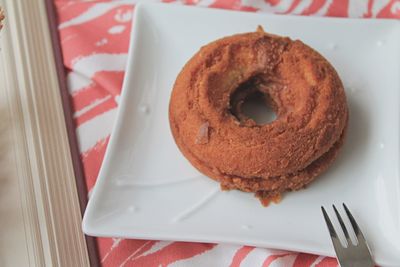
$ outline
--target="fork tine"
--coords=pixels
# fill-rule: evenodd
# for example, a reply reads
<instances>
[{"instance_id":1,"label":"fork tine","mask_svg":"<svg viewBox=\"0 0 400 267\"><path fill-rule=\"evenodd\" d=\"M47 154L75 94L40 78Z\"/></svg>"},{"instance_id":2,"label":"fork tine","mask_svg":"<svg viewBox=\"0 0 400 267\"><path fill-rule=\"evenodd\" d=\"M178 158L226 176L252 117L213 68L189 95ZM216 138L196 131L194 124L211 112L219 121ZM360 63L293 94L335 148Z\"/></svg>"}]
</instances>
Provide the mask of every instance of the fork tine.
<instances>
[{"instance_id":1,"label":"fork tine","mask_svg":"<svg viewBox=\"0 0 400 267\"><path fill-rule=\"evenodd\" d=\"M362 242L362 243L366 244L366 240L359 227L356 221L351 213L345 204L344 203L342 204L349 219L355 233L357 238L358 243Z\"/></svg>"},{"instance_id":2,"label":"fork tine","mask_svg":"<svg viewBox=\"0 0 400 267\"><path fill-rule=\"evenodd\" d=\"M348 238L347 242L349 243L347 247L342 244L332 223L324 207L322 205L321 208L322 212L331 237L332 242L334 249L336 253L337 259L341 266L345 267L375 267L371 252L365 239L356 221L345 204L343 202L343 206L350 221L356 236L357 244L355 246L349 237L349 233L343 222L342 218L334 205L333 204L333 208L339 221L346 238Z\"/></svg>"},{"instance_id":3,"label":"fork tine","mask_svg":"<svg viewBox=\"0 0 400 267\"><path fill-rule=\"evenodd\" d=\"M324 217L325 220L329 231L332 238L333 237L337 237L337 234L334 228L326 211L322 205L321 207Z\"/></svg>"},{"instance_id":4,"label":"fork tine","mask_svg":"<svg viewBox=\"0 0 400 267\"><path fill-rule=\"evenodd\" d=\"M335 205L332 205L335 213L337 217L341 227L345 236L347 241L347 245L349 246L353 243L352 242L349 235L348 231L344 223L340 214L336 208Z\"/></svg>"},{"instance_id":5,"label":"fork tine","mask_svg":"<svg viewBox=\"0 0 400 267\"><path fill-rule=\"evenodd\" d=\"M330 234L334 248L336 252L336 254L341 254L340 252L342 251L343 247L339 239L331 221L326 211L322 205L321 208L321 209Z\"/></svg>"}]
</instances>

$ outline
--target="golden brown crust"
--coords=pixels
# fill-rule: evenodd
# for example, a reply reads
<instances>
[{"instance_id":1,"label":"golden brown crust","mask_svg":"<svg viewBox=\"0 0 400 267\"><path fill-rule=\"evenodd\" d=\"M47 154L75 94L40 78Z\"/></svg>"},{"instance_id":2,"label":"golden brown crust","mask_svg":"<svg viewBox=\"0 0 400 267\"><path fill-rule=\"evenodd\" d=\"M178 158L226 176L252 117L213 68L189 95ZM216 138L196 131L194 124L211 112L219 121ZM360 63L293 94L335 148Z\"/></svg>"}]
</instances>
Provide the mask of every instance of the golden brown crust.
<instances>
[{"instance_id":1,"label":"golden brown crust","mask_svg":"<svg viewBox=\"0 0 400 267\"><path fill-rule=\"evenodd\" d=\"M327 168L334 159L343 142L345 128L347 124L348 110L343 86L336 72L329 62L318 53L300 41L268 34L260 30L256 32L241 34L223 38L205 46L189 60L177 77L170 100L169 116L172 133L180 150L193 166L206 175L220 182L223 189L237 189L249 192L256 192L259 197L270 199L277 198L283 191L301 189ZM277 119L269 124L257 125L253 120L242 115L239 108L244 97L253 90L257 90L267 96L277 115Z\"/></svg>"}]
</instances>

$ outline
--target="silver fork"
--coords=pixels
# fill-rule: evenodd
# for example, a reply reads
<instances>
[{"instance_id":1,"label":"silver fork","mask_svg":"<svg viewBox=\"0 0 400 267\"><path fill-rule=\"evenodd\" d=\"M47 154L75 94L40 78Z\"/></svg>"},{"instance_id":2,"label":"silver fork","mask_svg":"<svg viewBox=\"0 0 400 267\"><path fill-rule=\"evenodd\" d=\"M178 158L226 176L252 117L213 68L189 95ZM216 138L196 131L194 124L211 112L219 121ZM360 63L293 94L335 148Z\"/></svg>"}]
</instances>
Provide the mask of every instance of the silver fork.
<instances>
[{"instance_id":1,"label":"silver fork","mask_svg":"<svg viewBox=\"0 0 400 267\"><path fill-rule=\"evenodd\" d=\"M348 231L338 211L334 204L333 207L335 213L343 232L346 239L346 244L342 244L326 211L323 206L321 206L322 212L328 228L332 241L337 257L341 267L371 267L375 266L370 250L366 241L356 221L345 204L343 203L344 209L349 219L355 234L357 243L353 244Z\"/></svg>"}]
</instances>

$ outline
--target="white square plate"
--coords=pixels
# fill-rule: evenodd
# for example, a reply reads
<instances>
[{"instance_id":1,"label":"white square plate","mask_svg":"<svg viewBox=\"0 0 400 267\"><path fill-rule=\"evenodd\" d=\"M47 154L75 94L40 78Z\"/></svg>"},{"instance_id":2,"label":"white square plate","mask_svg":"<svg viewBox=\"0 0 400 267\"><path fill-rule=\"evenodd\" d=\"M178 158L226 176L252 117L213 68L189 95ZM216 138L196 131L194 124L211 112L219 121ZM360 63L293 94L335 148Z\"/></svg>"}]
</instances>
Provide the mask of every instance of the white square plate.
<instances>
[{"instance_id":1,"label":"white square plate","mask_svg":"<svg viewBox=\"0 0 400 267\"><path fill-rule=\"evenodd\" d=\"M335 255L319 206L345 203L349 206L366 236L379 264L396 266L400 265L400 185L399 181L400 33L400 21L293 17L205 9L173 5L147 4L137 5L127 70L118 117L98 180L88 205L83 222L84 232L90 235L132 238L236 243L329 255ZM242 32L254 31L258 25L262 25L266 31L304 41L328 58L338 71L346 87L350 110L349 130L345 146L333 166L305 190L286 194L280 204L263 207L253 195L237 191L221 192L217 183L197 172L181 154L175 144L169 129L168 114L169 97L176 77L183 65L201 46L221 37Z\"/></svg>"}]
</instances>

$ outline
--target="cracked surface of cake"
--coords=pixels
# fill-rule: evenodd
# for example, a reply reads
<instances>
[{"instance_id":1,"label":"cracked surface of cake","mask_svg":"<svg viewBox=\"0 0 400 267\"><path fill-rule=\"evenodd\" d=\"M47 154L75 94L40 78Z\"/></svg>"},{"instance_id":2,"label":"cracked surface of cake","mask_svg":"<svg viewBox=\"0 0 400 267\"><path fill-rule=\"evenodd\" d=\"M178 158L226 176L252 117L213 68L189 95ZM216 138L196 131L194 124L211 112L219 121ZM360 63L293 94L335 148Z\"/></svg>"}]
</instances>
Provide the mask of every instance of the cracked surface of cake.
<instances>
[{"instance_id":1,"label":"cracked surface of cake","mask_svg":"<svg viewBox=\"0 0 400 267\"><path fill-rule=\"evenodd\" d=\"M183 154L199 171L220 183L222 189L228 190L235 189L254 193L265 206L271 201L278 202L283 192L301 189L312 181L334 161L343 142L348 121L348 108L343 85L335 69L324 57L301 41L266 33L260 28L255 32L239 34L219 39L204 46L187 62L176 79L171 96L169 110L170 127L176 143ZM257 93L276 114L276 120L265 124L258 124L243 113L242 107L247 98Z\"/></svg>"}]
</instances>

